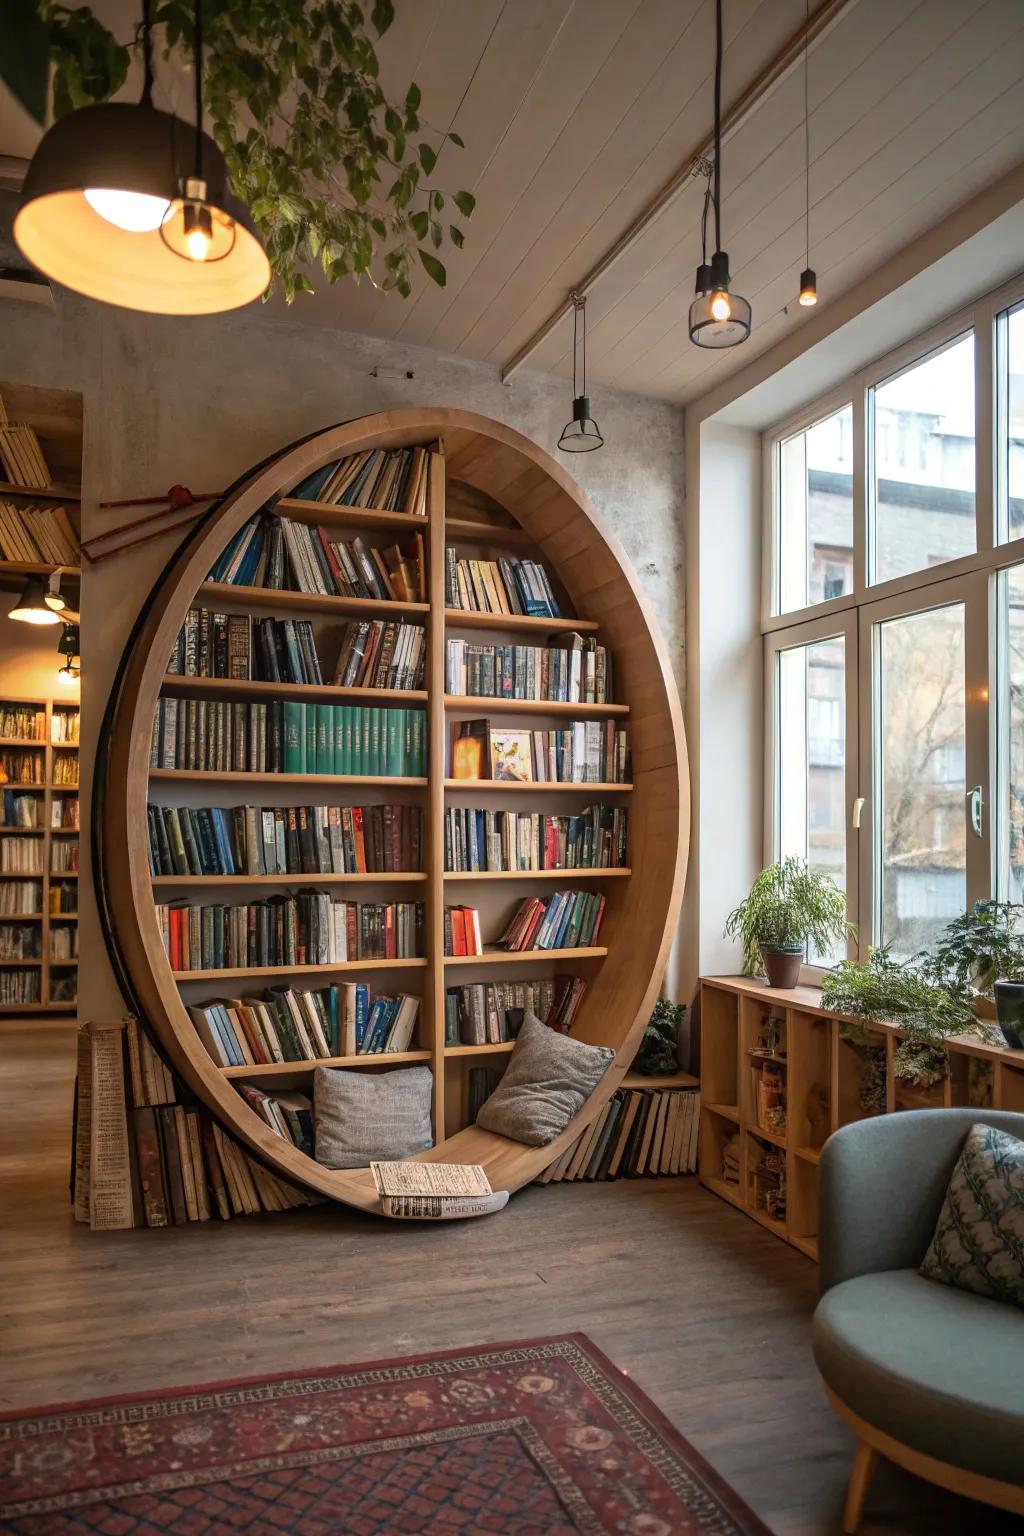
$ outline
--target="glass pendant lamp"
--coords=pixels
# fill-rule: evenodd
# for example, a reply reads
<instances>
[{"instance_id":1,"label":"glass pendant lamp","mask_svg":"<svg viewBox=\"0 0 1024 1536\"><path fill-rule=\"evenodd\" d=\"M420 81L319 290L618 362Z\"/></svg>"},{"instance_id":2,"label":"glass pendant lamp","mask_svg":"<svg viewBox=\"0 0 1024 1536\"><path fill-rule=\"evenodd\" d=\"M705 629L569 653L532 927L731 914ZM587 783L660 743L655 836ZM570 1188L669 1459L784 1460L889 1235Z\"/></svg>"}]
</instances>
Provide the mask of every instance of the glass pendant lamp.
<instances>
[{"instance_id":1,"label":"glass pendant lamp","mask_svg":"<svg viewBox=\"0 0 1024 1536\"><path fill-rule=\"evenodd\" d=\"M716 48L714 82L714 145L713 180L709 177L702 224L702 260L697 272L696 295L689 308L689 335L693 343L704 348L717 349L732 347L745 341L751 333L752 312L749 300L732 292L728 254L721 248L721 84L723 48L722 0L716 0ZM713 208L715 228L715 250L709 263L707 259L706 226L709 200Z\"/></svg>"}]
</instances>

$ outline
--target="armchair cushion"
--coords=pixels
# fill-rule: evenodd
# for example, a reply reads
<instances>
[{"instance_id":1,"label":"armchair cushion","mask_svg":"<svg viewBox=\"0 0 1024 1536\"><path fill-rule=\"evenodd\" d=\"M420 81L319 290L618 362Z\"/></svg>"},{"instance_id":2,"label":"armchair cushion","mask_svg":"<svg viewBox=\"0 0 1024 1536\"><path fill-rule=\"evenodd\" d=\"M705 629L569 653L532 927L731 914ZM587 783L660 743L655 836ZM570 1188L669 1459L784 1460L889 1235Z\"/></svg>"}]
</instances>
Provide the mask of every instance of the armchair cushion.
<instances>
[{"instance_id":1,"label":"armchair cushion","mask_svg":"<svg viewBox=\"0 0 1024 1536\"><path fill-rule=\"evenodd\" d=\"M1024 1307L1024 1142L994 1127L976 1123L970 1131L952 1174L932 1240L921 1267L922 1276L982 1296Z\"/></svg>"},{"instance_id":2,"label":"armchair cushion","mask_svg":"<svg viewBox=\"0 0 1024 1536\"><path fill-rule=\"evenodd\" d=\"M826 1384L849 1409L886 1434L944 1462L1017 1485L1024 1481L1024 1460L1021 1449L1024 1424L1024 1312L925 1279L913 1268L858 1276L835 1285L819 1302L814 1318L813 1353Z\"/></svg>"}]
</instances>

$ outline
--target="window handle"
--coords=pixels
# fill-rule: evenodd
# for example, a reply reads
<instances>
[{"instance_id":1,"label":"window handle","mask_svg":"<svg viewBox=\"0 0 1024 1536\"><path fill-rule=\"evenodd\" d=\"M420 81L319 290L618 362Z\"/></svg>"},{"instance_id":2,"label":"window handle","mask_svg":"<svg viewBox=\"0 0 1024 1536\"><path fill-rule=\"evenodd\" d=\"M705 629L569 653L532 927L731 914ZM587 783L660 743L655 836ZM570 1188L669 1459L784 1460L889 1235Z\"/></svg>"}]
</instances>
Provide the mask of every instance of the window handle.
<instances>
[{"instance_id":1,"label":"window handle","mask_svg":"<svg viewBox=\"0 0 1024 1536\"><path fill-rule=\"evenodd\" d=\"M978 838L983 838L983 790L980 784L967 791L966 795L969 811L971 829Z\"/></svg>"},{"instance_id":2,"label":"window handle","mask_svg":"<svg viewBox=\"0 0 1024 1536\"><path fill-rule=\"evenodd\" d=\"M854 830L860 830L862 813L865 803L865 798L860 796L853 801L852 816L852 826Z\"/></svg>"}]
</instances>

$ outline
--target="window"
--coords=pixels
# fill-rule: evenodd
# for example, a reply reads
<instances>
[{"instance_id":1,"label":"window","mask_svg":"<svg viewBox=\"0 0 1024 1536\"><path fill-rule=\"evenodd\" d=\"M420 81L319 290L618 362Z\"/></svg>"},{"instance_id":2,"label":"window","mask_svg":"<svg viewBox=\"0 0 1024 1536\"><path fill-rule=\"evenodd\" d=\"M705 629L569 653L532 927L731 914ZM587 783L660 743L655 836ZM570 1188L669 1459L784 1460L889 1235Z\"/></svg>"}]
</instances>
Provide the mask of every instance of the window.
<instances>
[{"instance_id":1,"label":"window","mask_svg":"<svg viewBox=\"0 0 1024 1536\"><path fill-rule=\"evenodd\" d=\"M783 440L779 446L778 595L775 612L785 613L849 593L853 588L853 502L852 498L853 430L852 406L846 406L810 428Z\"/></svg>"},{"instance_id":2,"label":"window","mask_svg":"<svg viewBox=\"0 0 1024 1536\"><path fill-rule=\"evenodd\" d=\"M873 581L882 582L975 552L975 477L974 338L971 332L873 388L869 398L870 427L873 444Z\"/></svg>"},{"instance_id":3,"label":"window","mask_svg":"<svg viewBox=\"0 0 1024 1536\"><path fill-rule=\"evenodd\" d=\"M766 527L773 539L763 623L766 662L766 860L795 853L845 886L859 957L883 943L898 957L912 957L973 902L995 896L1024 904L1024 277L853 377L848 403L836 411L833 398L768 435L765 462L773 471ZM837 957L808 956L809 965L821 967Z\"/></svg>"}]
</instances>

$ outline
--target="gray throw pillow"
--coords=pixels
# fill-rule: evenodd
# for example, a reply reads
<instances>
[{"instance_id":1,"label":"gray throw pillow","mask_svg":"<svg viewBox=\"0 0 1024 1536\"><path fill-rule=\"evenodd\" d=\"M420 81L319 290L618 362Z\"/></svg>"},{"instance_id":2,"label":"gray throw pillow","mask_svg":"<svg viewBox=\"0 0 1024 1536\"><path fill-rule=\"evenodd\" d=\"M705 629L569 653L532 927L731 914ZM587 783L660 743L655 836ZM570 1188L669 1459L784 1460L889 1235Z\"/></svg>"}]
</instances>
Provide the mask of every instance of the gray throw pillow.
<instances>
[{"instance_id":1,"label":"gray throw pillow","mask_svg":"<svg viewBox=\"0 0 1024 1536\"><path fill-rule=\"evenodd\" d=\"M548 1027L531 1013L526 1013L507 1067L497 1088L479 1109L477 1124L488 1130L530 1146L545 1146L556 1138L590 1096L614 1058L613 1050L576 1040Z\"/></svg>"},{"instance_id":2,"label":"gray throw pillow","mask_svg":"<svg viewBox=\"0 0 1024 1536\"><path fill-rule=\"evenodd\" d=\"M368 1166L371 1160L403 1160L433 1145L431 1122L432 1072L425 1065L376 1073L320 1067L314 1073L315 1159L325 1167L338 1169Z\"/></svg>"},{"instance_id":3,"label":"gray throw pillow","mask_svg":"<svg viewBox=\"0 0 1024 1536\"><path fill-rule=\"evenodd\" d=\"M951 1177L932 1241L919 1272L926 1277L982 1296L1024 1307L1024 1142L998 1129L978 1123L970 1130Z\"/></svg>"}]
</instances>

